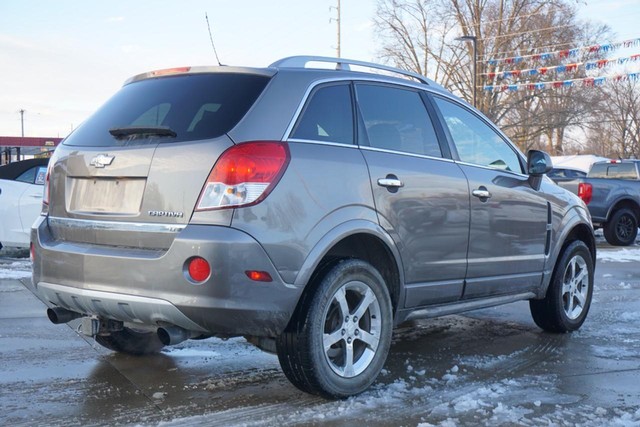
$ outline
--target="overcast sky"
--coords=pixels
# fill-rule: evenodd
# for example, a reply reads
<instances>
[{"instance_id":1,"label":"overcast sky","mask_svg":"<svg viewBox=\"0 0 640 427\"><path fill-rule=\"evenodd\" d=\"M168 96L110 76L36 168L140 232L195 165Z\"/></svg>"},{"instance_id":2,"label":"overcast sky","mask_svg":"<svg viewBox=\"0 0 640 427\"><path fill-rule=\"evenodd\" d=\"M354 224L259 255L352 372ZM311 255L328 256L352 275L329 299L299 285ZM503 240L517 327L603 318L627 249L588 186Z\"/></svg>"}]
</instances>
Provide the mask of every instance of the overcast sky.
<instances>
[{"instance_id":1,"label":"overcast sky","mask_svg":"<svg viewBox=\"0 0 640 427\"><path fill-rule=\"evenodd\" d=\"M63 137L76 127L117 90L128 77L146 71L184 65L214 65L215 61L207 30L205 11L209 17L216 47L222 63L230 65L265 66L283 57L302 54L309 55L336 56L336 23L329 20L337 14L329 7L337 5L337 0L208 0L170 1L166 0L106 1L58 0L0 0L0 136L17 136L21 134L20 109L26 110L24 117L25 136ZM342 0L342 57L368 61L375 60L377 47L371 24L376 0ZM579 2L582 17L610 25L619 37L615 41L640 37L640 0L588 0Z\"/></svg>"}]
</instances>

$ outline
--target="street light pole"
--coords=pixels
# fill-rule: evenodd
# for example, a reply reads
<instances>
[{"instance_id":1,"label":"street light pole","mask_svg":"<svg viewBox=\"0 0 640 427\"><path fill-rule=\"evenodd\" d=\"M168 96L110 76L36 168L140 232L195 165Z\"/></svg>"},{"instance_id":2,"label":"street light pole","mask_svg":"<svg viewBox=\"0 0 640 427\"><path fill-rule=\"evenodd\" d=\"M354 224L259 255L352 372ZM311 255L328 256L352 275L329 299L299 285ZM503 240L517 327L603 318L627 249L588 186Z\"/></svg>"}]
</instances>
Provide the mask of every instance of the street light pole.
<instances>
[{"instance_id":1,"label":"street light pole","mask_svg":"<svg viewBox=\"0 0 640 427\"><path fill-rule=\"evenodd\" d=\"M457 41L471 41L473 50L473 60L472 69L473 75L472 82L473 86L472 90L473 96L473 106L477 108L477 37L473 35L465 35L467 36L462 36L455 39Z\"/></svg>"}]
</instances>

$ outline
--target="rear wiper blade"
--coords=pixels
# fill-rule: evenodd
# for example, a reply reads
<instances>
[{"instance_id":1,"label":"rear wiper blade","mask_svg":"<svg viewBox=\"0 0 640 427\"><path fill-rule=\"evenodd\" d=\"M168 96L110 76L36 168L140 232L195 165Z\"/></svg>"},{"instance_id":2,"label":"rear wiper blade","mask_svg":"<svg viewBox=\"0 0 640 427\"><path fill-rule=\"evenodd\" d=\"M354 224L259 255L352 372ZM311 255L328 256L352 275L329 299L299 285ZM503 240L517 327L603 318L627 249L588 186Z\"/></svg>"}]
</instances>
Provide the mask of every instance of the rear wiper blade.
<instances>
[{"instance_id":1,"label":"rear wiper blade","mask_svg":"<svg viewBox=\"0 0 640 427\"><path fill-rule=\"evenodd\" d=\"M116 138L119 139L131 136L142 137L154 136L167 137L176 137L177 133L167 126L130 126L128 127L118 127L109 129L109 133Z\"/></svg>"}]
</instances>

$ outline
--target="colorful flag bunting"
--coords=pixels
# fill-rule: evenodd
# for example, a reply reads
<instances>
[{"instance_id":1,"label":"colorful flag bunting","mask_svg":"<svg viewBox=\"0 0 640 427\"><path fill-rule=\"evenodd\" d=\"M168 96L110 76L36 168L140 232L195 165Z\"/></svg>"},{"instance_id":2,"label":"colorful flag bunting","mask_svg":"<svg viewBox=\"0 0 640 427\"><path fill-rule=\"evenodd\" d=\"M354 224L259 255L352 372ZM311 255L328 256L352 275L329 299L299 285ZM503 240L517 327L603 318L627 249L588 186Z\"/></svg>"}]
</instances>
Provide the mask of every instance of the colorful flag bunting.
<instances>
[{"instance_id":1,"label":"colorful flag bunting","mask_svg":"<svg viewBox=\"0 0 640 427\"><path fill-rule=\"evenodd\" d=\"M578 56L579 52L600 53L608 53L623 47L628 48L634 46L640 46L640 38L637 38L614 43L599 44L566 50L567 49L550 52L538 53L529 55L508 57L504 58L493 58L486 61L489 64L495 66L501 63L511 64L518 63L529 60L536 62L539 61L547 61L554 58L565 59Z\"/></svg>"},{"instance_id":2,"label":"colorful flag bunting","mask_svg":"<svg viewBox=\"0 0 640 427\"><path fill-rule=\"evenodd\" d=\"M514 84L492 85L487 85L483 86L483 90L490 92L506 92L504 91L515 92L525 90L531 91L551 89L568 88L574 87L578 84L588 88L603 86L606 82L636 81L640 80L640 72L636 72L612 76L590 77L568 80L546 82Z\"/></svg>"}]
</instances>

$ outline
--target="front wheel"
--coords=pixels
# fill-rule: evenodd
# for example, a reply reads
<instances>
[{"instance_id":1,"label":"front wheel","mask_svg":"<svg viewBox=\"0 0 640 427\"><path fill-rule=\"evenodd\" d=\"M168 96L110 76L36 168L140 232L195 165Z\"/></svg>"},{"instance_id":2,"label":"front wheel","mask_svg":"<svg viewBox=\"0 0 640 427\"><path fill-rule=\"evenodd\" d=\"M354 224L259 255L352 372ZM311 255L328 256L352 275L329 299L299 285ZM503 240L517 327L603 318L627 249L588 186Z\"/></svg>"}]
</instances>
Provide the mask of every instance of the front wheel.
<instances>
[{"instance_id":1,"label":"front wheel","mask_svg":"<svg viewBox=\"0 0 640 427\"><path fill-rule=\"evenodd\" d=\"M164 346L158 337L157 333L146 331L140 331L126 327L121 330L112 332L108 335L96 335L95 340L102 346L113 351L135 355L143 355L156 353L160 351Z\"/></svg>"},{"instance_id":2,"label":"front wheel","mask_svg":"<svg viewBox=\"0 0 640 427\"><path fill-rule=\"evenodd\" d=\"M282 368L288 379L302 391L330 398L343 398L360 393L368 388L378 376L386 359L390 345L392 329L392 311L389 293L382 276L374 267L364 261L351 259L338 262L319 282L316 287L304 295L288 328L276 341L277 354Z\"/></svg>"},{"instance_id":3,"label":"front wheel","mask_svg":"<svg viewBox=\"0 0 640 427\"><path fill-rule=\"evenodd\" d=\"M562 333L577 330L585 320L592 300L594 273L594 265L591 253L583 241L574 241L565 248L556 266L544 300L530 300L530 309L533 319L538 326L546 331Z\"/></svg>"},{"instance_id":4,"label":"front wheel","mask_svg":"<svg viewBox=\"0 0 640 427\"><path fill-rule=\"evenodd\" d=\"M622 208L613 213L613 214L608 222L604 224L603 231L604 236L608 243L615 246L627 246L634 243L638 232L638 220L635 215L630 209Z\"/></svg>"}]
</instances>

